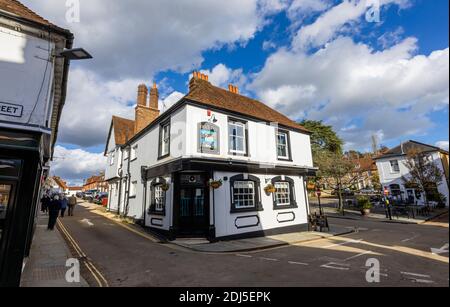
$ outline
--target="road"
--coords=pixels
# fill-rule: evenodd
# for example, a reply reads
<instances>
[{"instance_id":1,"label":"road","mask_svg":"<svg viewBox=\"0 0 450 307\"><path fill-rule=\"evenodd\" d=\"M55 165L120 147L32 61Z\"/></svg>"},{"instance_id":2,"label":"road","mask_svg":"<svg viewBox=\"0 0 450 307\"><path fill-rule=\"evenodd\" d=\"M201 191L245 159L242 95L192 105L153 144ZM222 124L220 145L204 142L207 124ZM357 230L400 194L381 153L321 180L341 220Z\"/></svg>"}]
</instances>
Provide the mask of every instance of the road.
<instances>
[{"instance_id":1,"label":"road","mask_svg":"<svg viewBox=\"0 0 450 307\"><path fill-rule=\"evenodd\" d=\"M205 254L183 249L170 244L156 243L127 229L105 217L80 205L77 209L75 217L66 217L61 219L65 229L110 286L246 286L256 287L273 286L449 286L449 278L448 251L440 251L440 247L448 246L448 216L443 220L433 223L418 225L338 219L331 219L331 226L348 227L358 227L360 232L340 237L335 237L262 251L230 254ZM370 283L366 282L366 260L374 258L380 263L380 283ZM92 286L99 286L99 281L86 270L82 274ZM431 253L431 248L436 248L440 254L436 255Z\"/></svg>"}]
</instances>

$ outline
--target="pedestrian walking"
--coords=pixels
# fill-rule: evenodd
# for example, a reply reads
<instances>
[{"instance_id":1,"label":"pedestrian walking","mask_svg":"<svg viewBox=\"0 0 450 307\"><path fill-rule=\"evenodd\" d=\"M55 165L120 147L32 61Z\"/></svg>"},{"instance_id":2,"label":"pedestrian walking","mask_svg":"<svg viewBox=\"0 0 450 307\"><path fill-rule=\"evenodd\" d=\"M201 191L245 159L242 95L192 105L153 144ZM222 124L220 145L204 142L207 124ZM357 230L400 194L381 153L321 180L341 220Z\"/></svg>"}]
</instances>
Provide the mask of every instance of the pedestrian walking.
<instances>
[{"instance_id":1,"label":"pedestrian walking","mask_svg":"<svg viewBox=\"0 0 450 307\"><path fill-rule=\"evenodd\" d=\"M77 199L75 195L71 195L68 200L68 216L73 216L74 209L77 203Z\"/></svg>"},{"instance_id":2,"label":"pedestrian walking","mask_svg":"<svg viewBox=\"0 0 450 307\"><path fill-rule=\"evenodd\" d=\"M47 194L43 194L45 195L41 198L41 210L43 213L47 213L48 212L48 208L51 200L49 196Z\"/></svg>"},{"instance_id":3,"label":"pedestrian walking","mask_svg":"<svg viewBox=\"0 0 450 307\"><path fill-rule=\"evenodd\" d=\"M64 195L62 195L61 198L61 215L59 215L63 218L65 214L65 212L68 206L68 200L66 196Z\"/></svg>"},{"instance_id":4,"label":"pedestrian walking","mask_svg":"<svg viewBox=\"0 0 450 307\"><path fill-rule=\"evenodd\" d=\"M61 209L61 203L59 195L55 195L51 201L50 200L48 211L49 209L49 217L48 226L48 230L54 230L54 227L56 223L57 219Z\"/></svg>"}]
</instances>

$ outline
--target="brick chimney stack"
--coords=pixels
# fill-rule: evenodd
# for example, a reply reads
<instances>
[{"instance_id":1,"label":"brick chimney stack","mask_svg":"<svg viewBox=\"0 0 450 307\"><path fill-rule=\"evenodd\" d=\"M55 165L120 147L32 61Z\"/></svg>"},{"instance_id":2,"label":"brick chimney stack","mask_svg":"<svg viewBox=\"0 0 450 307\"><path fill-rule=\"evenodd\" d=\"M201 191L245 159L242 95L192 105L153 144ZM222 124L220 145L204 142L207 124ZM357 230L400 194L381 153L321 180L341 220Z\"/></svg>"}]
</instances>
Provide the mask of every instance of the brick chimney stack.
<instances>
[{"instance_id":1,"label":"brick chimney stack","mask_svg":"<svg viewBox=\"0 0 450 307\"><path fill-rule=\"evenodd\" d=\"M205 74L195 71L193 72L193 76L191 79L189 83L189 91L192 91L198 83L204 81L208 83L209 83L209 76Z\"/></svg>"},{"instance_id":2,"label":"brick chimney stack","mask_svg":"<svg viewBox=\"0 0 450 307\"><path fill-rule=\"evenodd\" d=\"M136 134L140 132L157 118L160 114L158 106L158 102L159 96L157 87L155 82L150 92L149 106L147 103L148 101L148 90L146 85L144 84L139 85L138 90L137 105L135 109L135 129L134 133Z\"/></svg>"}]
</instances>

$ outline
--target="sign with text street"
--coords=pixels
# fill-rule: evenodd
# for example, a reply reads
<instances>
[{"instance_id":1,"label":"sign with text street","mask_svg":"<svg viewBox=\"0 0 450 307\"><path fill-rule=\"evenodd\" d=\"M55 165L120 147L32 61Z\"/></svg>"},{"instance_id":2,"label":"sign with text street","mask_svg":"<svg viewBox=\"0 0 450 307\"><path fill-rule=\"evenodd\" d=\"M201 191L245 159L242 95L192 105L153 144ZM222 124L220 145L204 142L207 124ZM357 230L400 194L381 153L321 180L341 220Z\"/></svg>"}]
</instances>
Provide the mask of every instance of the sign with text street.
<instances>
[{"instance_id":1,"label":"sign with text street","mask_svg":"<svg viewBox=\"0 0 450 307\"><path fill-rule=\"evenodd\" d=\"M0 114L2 115L14 117L21 117L23 112L23 106L19 105L2 102L0 100Z\"/></svg>"}]
</instances>

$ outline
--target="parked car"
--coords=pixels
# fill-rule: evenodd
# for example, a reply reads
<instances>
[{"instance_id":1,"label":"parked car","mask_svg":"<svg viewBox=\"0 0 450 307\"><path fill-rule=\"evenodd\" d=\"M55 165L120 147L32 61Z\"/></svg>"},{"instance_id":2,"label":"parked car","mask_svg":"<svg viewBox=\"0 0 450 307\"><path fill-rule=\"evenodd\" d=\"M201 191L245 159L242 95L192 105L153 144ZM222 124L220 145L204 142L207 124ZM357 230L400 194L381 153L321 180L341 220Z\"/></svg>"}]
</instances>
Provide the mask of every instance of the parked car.
<instances>
[{"instance_id":1,"label":"parked car","mask_svg":"<svg viewBox=\"0 0 450 307\"><path fill-rule=\"evenodd\" d=\"M106 192L100 192L102 193L98 193L94 198L94 203L99 204L101 205L104 198L108 198L108 193Z\"/></svg>"},{"instance_id":2,"label":"parked car","mask_svg":"<svg viewBox=\"0 0 450 307\"><path fill-rule=\"evenodd\" d=\"M93 202L95 196L95 192L96 194L97 190L89 190L84 193L83 200L85 200L89 202Z\"/></svg>"},{"instance_id":3,"label":"parked car","mask_svg":"<svg viewBox=\"0 0 450 307\"><path fill-rule=\"evenodd\" d=\"M354 191L351 190L347 188L342 190L342 196L353 196L355 195ZM338 191L336 189L331 192L331 195L338 195Z\"/></svg>"}]
</instances>

